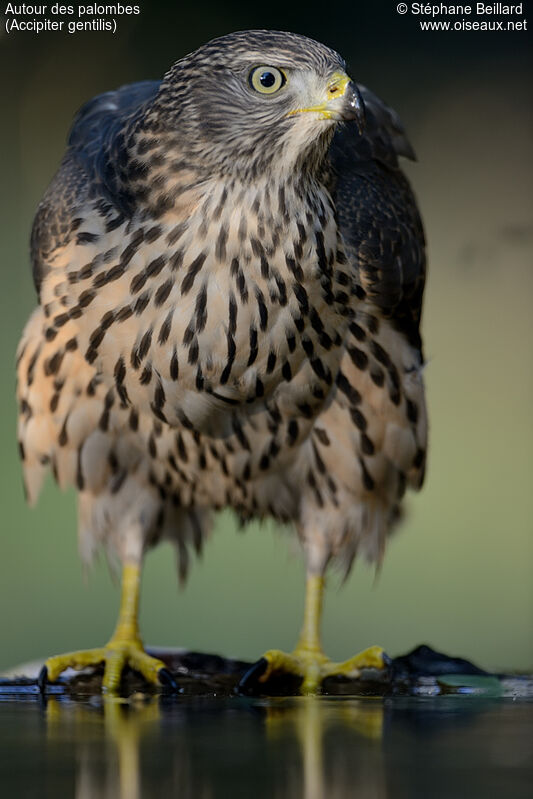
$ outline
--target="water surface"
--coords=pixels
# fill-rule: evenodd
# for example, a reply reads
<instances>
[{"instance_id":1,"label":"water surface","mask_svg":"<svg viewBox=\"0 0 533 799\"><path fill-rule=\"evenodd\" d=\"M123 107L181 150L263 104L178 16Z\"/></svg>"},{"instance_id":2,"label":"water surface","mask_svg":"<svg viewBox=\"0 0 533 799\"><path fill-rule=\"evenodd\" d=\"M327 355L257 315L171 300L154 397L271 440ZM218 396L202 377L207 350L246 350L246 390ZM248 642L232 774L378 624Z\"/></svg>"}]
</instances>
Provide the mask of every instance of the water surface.
<instances>
[{"instance_id":1,"label":"water surface","mask_svg":"<svg viewBox=\"0 0 533 799\"><path fill-rule=\"evenodd\" d=\"M378 698L374 699L311 697L269 699L164 697L78 702L57 696L43 701L26 697L0 702L0 794L4 797L74 797L78 799L138 799L146 797L175 796L185 799L215 799L225 797L336 799L343 797L417 797L430 798L504 796L508 799L531 796L533 781L533 705L532 701L455 696Z\"/></svg>"}]
</instances>

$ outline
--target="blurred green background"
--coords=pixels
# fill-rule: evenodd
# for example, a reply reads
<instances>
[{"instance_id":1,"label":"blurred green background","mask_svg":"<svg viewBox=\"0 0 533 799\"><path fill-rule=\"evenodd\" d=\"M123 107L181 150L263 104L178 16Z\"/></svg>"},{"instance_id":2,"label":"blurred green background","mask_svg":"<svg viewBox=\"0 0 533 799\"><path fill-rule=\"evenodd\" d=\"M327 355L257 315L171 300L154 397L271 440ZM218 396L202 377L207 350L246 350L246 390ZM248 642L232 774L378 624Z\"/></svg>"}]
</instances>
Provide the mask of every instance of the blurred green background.
<instances>
[{"instance_id":1,"label":"blurred green background","mask_svg":"<svg viewBox=\"0 0 533 799\"><path fill-rule=\"evenodd\" d=\"M332 575L325 616L325 644L332 657L342 658L372 643L380 643L394 656L421 642L474 659L487 668L533 668L532 418L533 224L529 33L421 33L413 16L397 16L395 3L227 3L204 2L196 4L144 2L140 16L120 19L118 34L3 34L0 38L2 109L0 148L2 162L1 223L2 271L0 424L1 430L0 668L65 650L102 644L113 628L119 594L103 560L95 565L85 586L77 551L75 493L61 494L49 480L36 511L28 509L23 500L15 434L14 353L23 325L35 302L27 243L34 210L62 155L66 133L74 112L88 97L126 82L160 77L172 62L213 36L238 29L263 27L293 30L324 41L345 55L352 77L372 88L399 111L418 154L419 164L406 166L423 211L429 244L430 271L424 314L431 443L427 483L421 495L409 497L405 523L391 541L379 580L361 563L341 591ZM292 538L270 526L252 526L241 535L230 513L221 515L202 563L195 564L185 591L178 591L172 549L163 545L147 556L140 623L147 643L185 647L255 659L266 647L292 648L300 624L303 596L303 568Z\"/></svg>"}]
</instances>

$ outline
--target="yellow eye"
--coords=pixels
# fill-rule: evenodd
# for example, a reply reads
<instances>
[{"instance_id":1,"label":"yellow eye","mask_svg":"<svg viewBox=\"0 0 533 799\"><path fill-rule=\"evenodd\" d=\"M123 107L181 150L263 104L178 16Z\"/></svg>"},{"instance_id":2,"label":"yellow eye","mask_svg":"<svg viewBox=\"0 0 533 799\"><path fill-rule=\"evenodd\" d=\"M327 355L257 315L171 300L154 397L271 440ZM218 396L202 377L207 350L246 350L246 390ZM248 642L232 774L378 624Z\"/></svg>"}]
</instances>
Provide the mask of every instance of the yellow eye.
<instances>
[{"instance_id":1,"label":"yellow eye","mask_svg":"<svg viewBox=\"0 0 533 799\"><path fill-rule=\"evenodd\" d=\"M286 76L282 71L274 67L268 66L258 66L251 71L249 78L250 84L253 89L263 94L272 94L280 90L286 82Z\"/></svg>"}]
</instances>

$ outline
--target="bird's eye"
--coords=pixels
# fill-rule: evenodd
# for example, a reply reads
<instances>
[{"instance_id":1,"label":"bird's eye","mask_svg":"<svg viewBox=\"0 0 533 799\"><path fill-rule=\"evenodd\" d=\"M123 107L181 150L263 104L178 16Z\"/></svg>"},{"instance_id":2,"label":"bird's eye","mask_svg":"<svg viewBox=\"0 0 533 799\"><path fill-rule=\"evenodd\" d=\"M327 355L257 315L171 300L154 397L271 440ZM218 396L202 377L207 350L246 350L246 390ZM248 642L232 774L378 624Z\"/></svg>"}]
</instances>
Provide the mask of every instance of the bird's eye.
<instances>
[{"instance_id":1,"label":"bird's eye","mask_svg":"<svg viewBox=\"0 0 533 799\"><path fill-rule=\"evenodd\" d=\"M273 94L281 89L287 80L285 74L280 70L274 67L268 66L259 66L252 70L249 77L250 84L253 89L263 94Z\"/></svg>"}]
</instances>

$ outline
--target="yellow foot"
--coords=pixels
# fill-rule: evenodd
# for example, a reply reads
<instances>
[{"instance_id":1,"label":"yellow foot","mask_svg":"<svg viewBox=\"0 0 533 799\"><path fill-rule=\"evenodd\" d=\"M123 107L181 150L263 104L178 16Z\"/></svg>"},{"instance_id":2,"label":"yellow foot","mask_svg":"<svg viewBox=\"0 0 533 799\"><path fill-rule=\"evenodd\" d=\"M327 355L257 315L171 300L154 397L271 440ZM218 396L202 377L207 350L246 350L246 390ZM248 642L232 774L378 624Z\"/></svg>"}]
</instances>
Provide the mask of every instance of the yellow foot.
<instances>
[{"instance_id":1,"label":"yellow foot","mask_svg":"<svg viewBox=\"0 0 533 799\"><path fill-rule=\"evenodd\" d=\"M266 683L273 674L283 672L299 676L303 678L300 690L302 694L317 694L323 681L327 676L342 675L352 679L357 679L363 669L371 668L382 670L386 668L389 662L389 658L381 647L372 646L348 660L341 663L332 662L321 649L297 647L290 655L279 650L269 650L262 657L244 676L238 687L245 692L249 691L255 683Z\"/></svg>"},{"instance_id":2,"label":"yellow foot","mask_svg":"<svg viewBox=\"0 0 533 799\"><path fill-rule=\"evenodd\" d=\"M113 696L119 694L122 674L127 665L141 674L150 684L167 687L176 690L177 686L171 674L163 662L148 655L144 650L140 641L135 639L111 639L105 647L68 653L52 657L46 660L39 676L39 687L44 692L47 681L54 682L64 670L70 667L79 670L105 663L102 691Z\"/></svg>"}]
</instances>

